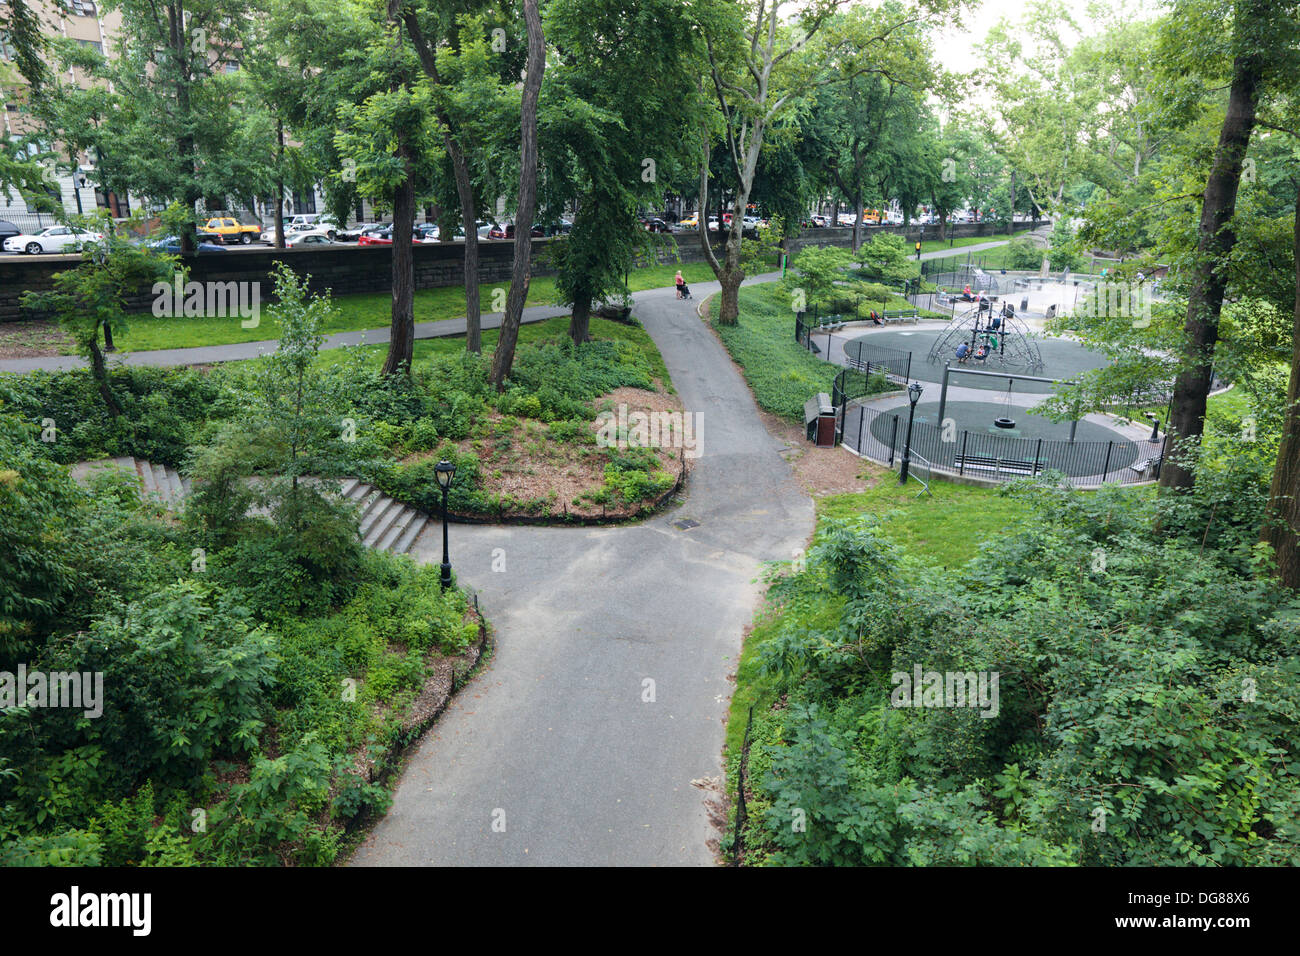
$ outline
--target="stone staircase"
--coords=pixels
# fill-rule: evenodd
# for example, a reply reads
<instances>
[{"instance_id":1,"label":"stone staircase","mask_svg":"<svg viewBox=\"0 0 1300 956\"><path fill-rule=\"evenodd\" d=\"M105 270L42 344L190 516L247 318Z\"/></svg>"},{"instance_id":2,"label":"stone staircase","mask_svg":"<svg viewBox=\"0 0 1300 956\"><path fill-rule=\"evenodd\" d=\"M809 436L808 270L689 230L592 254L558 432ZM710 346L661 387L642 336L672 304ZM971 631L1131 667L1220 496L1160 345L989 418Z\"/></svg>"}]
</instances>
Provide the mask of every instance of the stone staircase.
<instances>
[{"instance_id":1,"label":"stone staircase","mask_svg":"<svg viewBox=\"0 0 1300 956\"><path fill-rule=\"evenodd\" d=\"M397 554L406 554L429 522L428 515L387 496L371 485L354 478L341 480L339 494L357 507L360 521L359 533L364 546ZM189 480L170 467L126 457L75 464L71 469L73 478L85 485L92 472L112 466L134 475L139 483L142 497L151 498L171 510L178 510L192 487Z\"/></svg>"}]
</instances>

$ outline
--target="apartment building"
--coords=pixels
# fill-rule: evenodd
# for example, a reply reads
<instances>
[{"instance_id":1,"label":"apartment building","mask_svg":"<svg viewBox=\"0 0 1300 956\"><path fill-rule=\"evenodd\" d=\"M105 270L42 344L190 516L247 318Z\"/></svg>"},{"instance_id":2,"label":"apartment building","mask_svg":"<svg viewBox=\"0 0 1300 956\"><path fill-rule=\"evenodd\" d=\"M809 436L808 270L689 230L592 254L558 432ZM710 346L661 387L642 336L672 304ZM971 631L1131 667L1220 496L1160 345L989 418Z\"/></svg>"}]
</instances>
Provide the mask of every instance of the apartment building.
<instances>
[{"instance_id":1,"label":"apartment building","mask_svg":"<svg viewBox=\"0 0 1300 956\"><path fill-rule=\"evenodd\" d=\"M31 6L37 11L47 36L69 38L110 54L121 29L121 18L119 12L105 10L94 0L32 0ZM97 156L79 156L76 171L61 170L53 179L63 210L69 215L105 207L114 218L124 218L141 205L139 197L123 196L101 188L95 176ZM11 135L20 135L32 131L31 117L26 113L22 87L11 85L0 88L0 128ZM36 229L52 224L56 217L31 209L21 195L11 190L7 195L0 191L0 219L10 220L23 229ZM321 212L325 209L323 193L318 188L286 196L285 214ZM258 203L258 209L242 211L259 217L267 227L272 223L274 203ZM69 70L64 80L85 87L93 81L81 71ZM12 62L14 53L4 37L0 34L0 60Z\"/></svg>"}]
</instances>

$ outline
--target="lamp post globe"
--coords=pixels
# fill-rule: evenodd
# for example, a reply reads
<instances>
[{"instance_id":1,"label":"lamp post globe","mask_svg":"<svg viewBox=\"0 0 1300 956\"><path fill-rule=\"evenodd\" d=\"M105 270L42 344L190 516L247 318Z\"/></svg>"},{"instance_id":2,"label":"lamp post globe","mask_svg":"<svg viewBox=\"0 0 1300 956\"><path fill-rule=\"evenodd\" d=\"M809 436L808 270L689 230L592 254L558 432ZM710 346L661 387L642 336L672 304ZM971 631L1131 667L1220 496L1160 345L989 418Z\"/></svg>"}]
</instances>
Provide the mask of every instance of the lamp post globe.
<instances>
[{"instance_id":1,"label":"lamp post globe","mask_svg":"<svg viewBox=\"0 0 1300 956\"><path fill-rule=\"evenodd\" d=\"M441 587L444 591L451 586L452 581L448 545L448 492L453 483L456 469L455 464L447 459L443 459L435 466L435 476L442 493L443 552L440 582Z\"/></svg>"},{"instance_id":2,"label":"lamp post globe","mask_svg":"<svg viewBox=\"0 0 1300 956\"><path fill-rule=\"evenodd\" d=\"M911 442L915 409L923 390L922 386L916 382L912 382L908 388L909 410L908 426L905 441L904 453L901 464L899 481L900 485L906 484L909 472L910 460Z\"/></svg>"}]
</instances>

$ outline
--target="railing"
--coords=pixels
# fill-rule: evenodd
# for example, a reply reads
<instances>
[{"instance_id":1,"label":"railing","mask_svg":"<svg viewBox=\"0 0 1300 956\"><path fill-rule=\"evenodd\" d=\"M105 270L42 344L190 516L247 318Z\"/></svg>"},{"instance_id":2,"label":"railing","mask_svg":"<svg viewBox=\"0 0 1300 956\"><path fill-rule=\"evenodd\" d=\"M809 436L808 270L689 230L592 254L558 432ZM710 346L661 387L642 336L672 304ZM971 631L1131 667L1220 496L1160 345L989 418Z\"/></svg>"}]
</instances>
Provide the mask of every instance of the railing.
<instances>
[{"instance_id":1,"label":"railing","mask_svg":"<svg viewBox=\"0 0 1300 956\"><path fill-rule=\"evenodd\" d=\"M1003 482L1040 475L1049 470L1064 472L1076 486L1097 486L1104 483L1136 484L1157 479L1164 454L1164 437L1155 442L1122 440L1072 442L1062 439L1017 438L968 430L959 432L946 430L924 422L913 423L911 457L925 459L929 475L940 473ZM906 410L872 410L861 404L841 411L843 445L861 455L892 466L903 451L906 429Z\"/></svg>"},{"instance_id":2,"label":"railing","mask_svg":"<svg viewBox=\"0 0 1300 956\"><path fill-rule=\"evenodd\" d=\"M909 457L909 477L914 478L923 488L915 497L919 498L924 494L931 494L928 482L933 480L933 465L913 448ZM916 473L919 464L925 469L927 480L923 480Z\"/></svg>"}]
</instances>

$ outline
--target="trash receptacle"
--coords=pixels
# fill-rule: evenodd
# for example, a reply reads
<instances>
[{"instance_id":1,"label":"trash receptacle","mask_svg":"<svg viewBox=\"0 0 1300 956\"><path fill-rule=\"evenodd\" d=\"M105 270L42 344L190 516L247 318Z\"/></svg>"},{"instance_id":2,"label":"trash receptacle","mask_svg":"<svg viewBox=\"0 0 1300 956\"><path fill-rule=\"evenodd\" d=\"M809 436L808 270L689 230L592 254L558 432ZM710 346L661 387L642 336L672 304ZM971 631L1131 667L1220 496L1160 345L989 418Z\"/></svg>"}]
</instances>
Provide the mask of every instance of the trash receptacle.
<instances>
[{"instance_id":1,"label":"trash receptacle","mask_svg":"<svg viewBox=\"0 0 1300 956\"><path fill-rule=\"evenodd\" d=\"M820 393L806 401L804 409L805 415L806 437L818 447L835 447L836 411L828 393Z\"/></svg>"}]
</instances>

